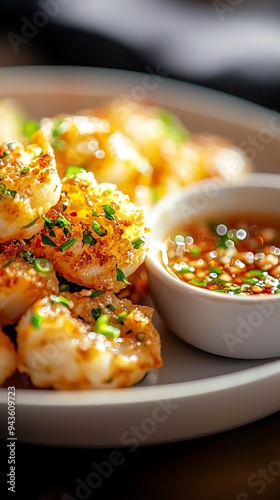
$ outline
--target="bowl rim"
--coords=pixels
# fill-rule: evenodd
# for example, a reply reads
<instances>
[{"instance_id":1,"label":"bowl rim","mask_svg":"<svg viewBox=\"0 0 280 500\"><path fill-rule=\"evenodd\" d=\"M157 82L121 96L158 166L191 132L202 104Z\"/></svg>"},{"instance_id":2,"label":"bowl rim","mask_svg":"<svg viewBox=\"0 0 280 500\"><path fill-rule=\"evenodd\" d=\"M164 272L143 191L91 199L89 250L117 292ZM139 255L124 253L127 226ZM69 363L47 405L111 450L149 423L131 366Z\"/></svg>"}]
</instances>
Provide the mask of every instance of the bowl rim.
<instances>
[{"instance_id":1,"label":"bowl rim","mask_svg":"<svg viewBox=\"0 0 280 500\"><path fill-rule=\"evenodd\" d=\"M168 272L161 263L158 255L163 241L153 237L153 228L166 209L166 205L177 205L200 190L207 189L217 178L213 177L194 182L189 185L181 187L167 194L153 205L150 215L150 223L151 231L149 245L145 260L148 275L148 279L150 272L156 273L158 278L174 290L181 292L184 295L197 295L201 298L220 301L231 301L234 303L254 304L266 301L280 302L280 293L268 295L263 294L249 295L235 295L218 293L212 290L196 287L180 280ZM241 175L238 179L220 184L218 190L242 189L247 188L251 189L258 188L279 189L280 195L280 174L268 173L249 172ZM280 202L279 204L279 216L280 214Z\"/></svg>"}]
</instances>

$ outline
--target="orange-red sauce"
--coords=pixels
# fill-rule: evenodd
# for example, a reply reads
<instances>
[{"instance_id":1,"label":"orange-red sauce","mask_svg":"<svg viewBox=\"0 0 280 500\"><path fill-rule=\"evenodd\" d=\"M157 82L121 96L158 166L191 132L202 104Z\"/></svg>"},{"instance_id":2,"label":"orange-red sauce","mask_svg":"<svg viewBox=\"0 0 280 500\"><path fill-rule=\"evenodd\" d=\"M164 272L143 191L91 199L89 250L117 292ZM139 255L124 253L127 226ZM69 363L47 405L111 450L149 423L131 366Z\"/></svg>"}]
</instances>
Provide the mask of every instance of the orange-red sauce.
<instances>
[{"instance_id":1,"label":"orange-red sauce","mask_svg":"<svg viewBox=\"0 0 280 500\"><path fill-rule=\"evenodd\" d=\"M239 294L246 295L273 294L280 293L280 217L269 214L233 214L221 215L213 215L205 220L201 218L194 218L182 227L176 229L168 237L166 241L166 254L163 261L168 271L179 279L192 285L215 291L234 295Z\"/></svg>"}]
</instances>

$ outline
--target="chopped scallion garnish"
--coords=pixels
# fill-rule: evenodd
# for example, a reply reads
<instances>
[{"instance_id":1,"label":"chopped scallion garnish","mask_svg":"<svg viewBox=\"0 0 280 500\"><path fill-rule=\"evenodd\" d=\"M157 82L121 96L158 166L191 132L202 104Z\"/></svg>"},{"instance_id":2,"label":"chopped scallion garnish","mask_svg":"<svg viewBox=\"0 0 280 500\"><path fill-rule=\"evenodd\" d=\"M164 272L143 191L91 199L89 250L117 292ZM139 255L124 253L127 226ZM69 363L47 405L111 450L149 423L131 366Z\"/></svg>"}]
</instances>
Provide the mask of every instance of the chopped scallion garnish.
<instances>
[{"instance_id":1,"label":"chopped scallion garnish","mask_svg":"<svg viewBox=\"0 0 280 500\"><path fill-rule=\"evenodd\" d=\"M39 329L42 323L43 319L43 317L37 312L33 312L31 316L31 324L35 329Z\"/></svg>"},{"instance_id":2,"label":"chopped scallion garnish","mask_svg":"<svg viewBox=\"0 0 280 500\"><path fill-rule=\"evenodd\" d=\"M123 323L123 322L127 315L127 311L122 311L122 312L118 314L117 319L117 320L119 323Z\"/></svg>"},{"instance_id":3,"label":"chopped scallion garnish","mask_svg":"<svg viewBox=\"0 0 280 500\"><path fill-rule=\"evenodd\" d=\"M42 239L42 243L46 245L53 246L51 247L55 247L57 246L55 242L48 237L48 236L43 233L42 233L41 237Z\"/></svg>"},{"instance_id":4,"label":"chopped scallion garnish","mask_svg":"<svg viewBox=\"0 0 280 500\"><path fill-rule=\"evenodd\" d=\"M131 284L127 279L124 273L121 269L117 268L116 267L116 271L117 281L121 281L128 285Z\"/></svg>"},{"instance_id":5,"label":"chopped scallion garnish","mask_svg":"<svg viewBox=\"0 0 280 500\"><path fill-rule=\"evenodd\" d=\"M14 258L10 258L12 259L9 259L6 263L2 265L2 268L6 268L7 267L14 262Z\"/></svg>"},{"instance_id":6,"label":"chopped scallion garnish","mask_svg":"<svg viewBox=\"0 0 280 500\"><path fill-rule=\"evenodd\" d=\"M34 220L27 224L21 227L23 229L25 229L33 226L39 218L40 217L35 218Z\"/></svg>"},{"instance_id":7,"label":"chopped scallion garnish","mask_svg":"<svg viewBox=\"0 0 280 500\"><path fill-rule=\"evenodd\" d=\"M110 220L114 220L114 217L113 217L115 213L115 210L108 204L104 205L101 207L103 208L106 215L105 216L106 218Z\"/></svg>"},{"instance_id":8,"label":"chopped scallion garnish","mask_svg":"<svg viewBox=\"0 0 280 500\"><path fill-rule=\"evenodd\" d=\"M116 327L109 322L109 315L105 314L102 314L97 320L95 324L94 330L96 333L100 333L106 336L117 338L120 336L121 330L117 327Z\"/></svg>"},{"instance_id":9,"label":"chopped scallion garnish","mask_svg":"<svg viewBox=\"0 0 280 500\"><path fill-rule=\"evenodd\" d=\"M90 296L92 298L98 297L100 295L105 294L105 291L101 290L96 290L92 292Z\"/></svg>"},{"instance_id":10,"label":"chopped scallion garnish","mask_svg":"<svg viewBox=\"0 0 280 500\"><path fill-rule=\"evenodd\" d=\"M91 312L92 316L95 320L95 321L101 316L102 312L102 308L99 306L96 308L92 308Z\"/></svg>"},{"instance_id":11,"label":"chopped scallion garnish","mask_svg":"<svg viewBox=\"0 0 280 500\"><path fill-rule=\"evenodd\" d=\"M76 237L73 238L60 245L59 248L62 252L66 251L66 250L76 243L77 239Z\"/></svg>"},{"instance_id":12,"label":"chopped scallion garnish","mask_svg":"<svg viewBox=\"0 0 280 500\"><path fill-rule=\"evenodd\" d=\"M70 301L64 297L63 296L51 295L50 294L50 298L53 304L54 303L58 303L66 306L69 307L70 303Z\"/></svg>"},{"instance_id":13,"label":"chopped scallion garnish","mask_svg":"<svg viewBox=\"0 0 280 500\"><path fill-rule=\"evenodd\" d=\"M36 258L34 262L34 266L37 271L43 273L43 274L47 274L53 271L53 265L48 259L42 258Z\"/></svg>"},{"instance_id":14,"label":"chopped scallion garnish","mask_svg":"<svg viewBox=\"0 0 280 500\"><path fill-rule=\"evenodd\" d=\"M103 237L107 235L107 230L100 225L97 221L93 220L92 223L92 227L96 234L97 234L101 237Z\"/></svg>"},{"instance_id":15,"label":"chopped scallion garnish","mask_svg":"<svg viewBox=\"0 0 280 500\"><path fill-rule=\"evenodd\" d=\"M82 240L83 244L89 244L90 246L94 246L97 242L97 241L93 236L91 232L87 229L86 228L83 232L83 236Z\"/></svg>"},{"instance_id":16,"label":"chopped scallion garnish","mask_svg":"<svg viewBox=\"0 0 280 500\"><path fill-rule=\"evenodd\" d=\"M68 166L66 172L66 177L76 176L78 174L85 172L85 169L81 167L77 166Z\"/></svg>"},{"instance_id":17,"label":"chopped scallion garnish","mask_svg":"<svg viewBox=\"0 0 280 500\"><path fill-rule=\"evenodd\" d=\"M132 244L135 249L139 249L145 242L146 241L142 238L144 237L139 237L135 239L132 242Z\"/></svg>"}]
</instances>

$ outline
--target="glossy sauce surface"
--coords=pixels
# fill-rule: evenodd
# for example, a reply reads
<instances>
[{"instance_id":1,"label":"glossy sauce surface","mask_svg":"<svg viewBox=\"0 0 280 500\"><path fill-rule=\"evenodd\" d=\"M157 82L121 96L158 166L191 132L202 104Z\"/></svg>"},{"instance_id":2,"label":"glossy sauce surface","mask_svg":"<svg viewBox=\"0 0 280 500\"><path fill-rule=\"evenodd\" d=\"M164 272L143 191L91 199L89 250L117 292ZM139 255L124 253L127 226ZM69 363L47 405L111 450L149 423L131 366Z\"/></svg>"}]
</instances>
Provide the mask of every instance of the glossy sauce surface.
<instances>
[{"instance_id":1,"label":"glossy sauce surface","mask_svg":"<svg viewBox=\"0 0 280 500\"><path fill-rule=\"evenodd\" d=\"M275 294L280 292L280 217L273 214L245 214L213 214L206 219L198 218L193 218L182 227L176 228L167 238L165 242L166 249L162 257L163 264L170 273L182 281L198 287L233 295L244 295Z\"/></svg>"}]
</instances>

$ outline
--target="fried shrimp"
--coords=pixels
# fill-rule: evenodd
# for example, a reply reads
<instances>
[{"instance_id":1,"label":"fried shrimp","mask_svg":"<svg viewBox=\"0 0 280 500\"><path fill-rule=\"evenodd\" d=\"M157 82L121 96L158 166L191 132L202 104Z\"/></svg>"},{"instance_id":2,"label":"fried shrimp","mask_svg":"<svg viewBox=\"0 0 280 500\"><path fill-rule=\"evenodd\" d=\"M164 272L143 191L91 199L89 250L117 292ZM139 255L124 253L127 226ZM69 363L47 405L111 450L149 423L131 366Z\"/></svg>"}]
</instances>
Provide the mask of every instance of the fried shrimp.
<instances>
[{"instance_id":1,"label":"fried shrimp","mask_svg":"<svg viewBox=\"0 0 280 500\"><path fill-rule=\"evenodd\" d=\"M19 360L19 371L28 374L34 386L43 388L66 389L104 389L129 387L142 380L147 372L162 365L160 336L152 323L153 310L149 307L133 305L129 300L120 300L112 293L91 292L87 290L72 294L52 295L36 302L21 318L16 328ZM87 294L96 295L93 299Z\"/></svg>"},{"instance_id":2,"label":"fried shrimp","mask_svg":"<svg viewBox=\"0 0 280 500\"><path fill-rule=\"evenodd\" d=\"M3 332L0 327L0 386L4 383L6 379L13 375L16 371L17 367L17 356L16 352L15 347L11 339Z\"/></svg>"},{"instance_id":3,"label":"fried shrimp","mask_svg":"<svg viewBox=\"0 0 280 500\"><path fill-rule=\"evenodd\" d=\"M28 245L20 242L15 242L7 245L0 249L0 325L6 325L15 323L34 301L49 294L58 292L58 281L55 272L51 263L45 259L36 259Z\"/></svg>"},{"instance_id":4,"label":"fried shrimp","mask_svg":"<svg viewBox=\"0 0 280 500\"><path fill-rule=\"evenodd\" d=\"M96 110L82 110L85 115L97 114L102 119L107 119L111 124L111 128L116 129L128 136L141 155L149 160L152 170L150 186L153 203L168 192L201 179L216 176L222 176L239 175L252 169L251 163L240 147L236 147L233 142L214 134L195 134L189 130L175 113L156 105L127 101L120 112L119 108L108 104Z\"/></svg>"},{"instance_id":5,"label":"fried shrimp","mask_svg":"<svg viewBox=\"0 0 280 500\"><path fill-rule=\"evenodd\" d=\"M115 183L121 191L130 196L131 201L146 206L143 200L149 195L149 186L151 178L152 169L148 158L141 155L134 142L123 131L114 129L108 120L93 115L85 116L79 115L58 115L52 118L42 118L40 129L35 133L34 138L44 137L52 146L54 150L59 174L62 179L65 175L68 165L82 166L85 170L93 172L98 183L107 182Z\"/></svg>"},{"instance_id":6,"label":"fried shrimp","mask_svg":"<svg viewBox=\"0 0 280 500\"><path fill-rule=\"evenodd\" d=\"M45 223L43 230L33 239L32 246L35 256L49 259L53 264L56 271L69 281L84 287L95 288L117 292L128 284L127 278L143 263L146 253L147 240L149 232L144 211L130 202L129 197L117 189L116 185L107 183L98 184L91 172L85 172L75 173L77 168L70 168L68 172L69 176L62 180L62 192L60 200L44 217Z\"/></svg>"},{"instance_id":7,"label":"fried shrimp","mask_svg":"<svg viewBox=\"0 0 280 500\"><path fill-rule=\"evenodd\" d=\"M55 159L53 151L50 145L45 142L35 144L31 144L25 147L17 141L7 141L0 145L0 243L8 242L13 240L30 238L40 230L43 224L42 215L46 213L59 200L61 189L61 183L57 172Z\"/></svg>"}]
</instances>

